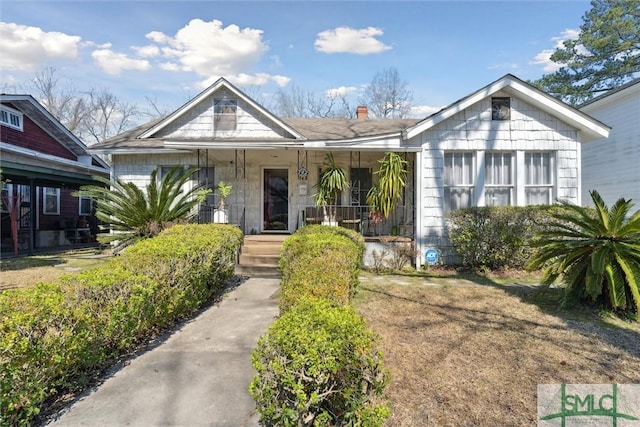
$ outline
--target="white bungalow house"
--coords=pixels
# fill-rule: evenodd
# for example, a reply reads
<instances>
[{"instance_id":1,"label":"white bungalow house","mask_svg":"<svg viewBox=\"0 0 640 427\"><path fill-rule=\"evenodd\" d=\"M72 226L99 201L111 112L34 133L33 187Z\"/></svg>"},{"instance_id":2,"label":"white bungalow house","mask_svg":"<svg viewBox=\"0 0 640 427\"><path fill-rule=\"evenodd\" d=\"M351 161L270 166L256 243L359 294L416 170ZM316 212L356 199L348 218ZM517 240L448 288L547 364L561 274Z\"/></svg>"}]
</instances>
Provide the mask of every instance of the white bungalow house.
<instances>
[{"instance_id":1,"label":"white bungalow house","mask_svg":"<svg viewBox=\"0 0 640 427\"><path fill-rule=\"evenodd\" d=\"M580 110L600 120L604 121L612 127L609 138L601 138L583 145L582 152L582 205L592 205L589 195L589 191L596 189L610 208L619 198L632 199L636 205L635 209L640 208L640 77L589 101L581 106Z\"/></svg>"},{"instance_id":2,"label":"white bungalow house","mask_svg":"<svg viewBox=\"0 0 640 427\"><path fill-rule=\"evenodd\" d=\"M352 186L340 196L340 224L361 230L365 235L395 232L412 238L422 255L428 247L449 255L445 216L450 210L469 206L547 204L560 199L580 204L580 143L607 136L609 129L606 125L538 90L512 75L506 75L423 120L375 120L367 118L366 108L359 108L357 119L293 119L277 117L224 79L218 81L168 116L129 131L91 147L92 151L109 154L112 162L112 177L146 186L152 169L183 165L200 166L200 176L193 179L212 187L222 180L233 184L233 192L226 202L229 221L240 225L245 233L293 232L303 224L320 220L312 198L326 152L333 152L336 162L348 172ZM408 163L410 174L404 198L387 224L373 224L368 221L365 195L376 178L377 162L388 151L402 153ZM425 262L421 254L415 262L418 267Z\"/></svg>"}]
</instances>

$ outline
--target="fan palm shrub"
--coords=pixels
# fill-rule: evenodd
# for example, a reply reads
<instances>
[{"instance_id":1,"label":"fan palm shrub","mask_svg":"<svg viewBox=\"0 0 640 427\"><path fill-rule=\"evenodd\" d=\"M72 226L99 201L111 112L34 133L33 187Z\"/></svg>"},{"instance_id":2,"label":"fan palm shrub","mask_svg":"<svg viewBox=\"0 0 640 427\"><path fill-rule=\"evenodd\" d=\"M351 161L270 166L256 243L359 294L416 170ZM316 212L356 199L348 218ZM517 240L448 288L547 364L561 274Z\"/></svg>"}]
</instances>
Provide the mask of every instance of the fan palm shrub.
<instances>
[{"instance_id":1,"label":"fan palm shrub","mask_svg":"<svg viewBox=\"0 0 640 427\"><path fill-rule=\"evenodd\" d=\"M527 264L529 270L543 269L543 285L550 286L560 277L565 286L565 304L569 295L600 302L615 310L640 312L640 211L626 218L634 205L630 200L620 199L609 209L596 190L589 192L596 208L587 208L563 203L563 207L552 214L552 220L544 231L539 232L533 244L538 249Z\"/></svg>"},{"instance_id":2,"label":"fan palm shrub","mask_svg":"<svg viewBox=\"0 0 640 427\"><path fill-rule=\"evenodd\" d=\"M100 236L101 241L117 241L113 252L118 252L130 245L142 239L153 237L165 229L176 223L188 220L193 216L193 209L201 200L198 186L194 186L191 190L184 192L183 187L198 169L193 167L185 169L181 166L175 166L167 174L158 179L158 169L152 171L149 183L144 191L131 182L124 182L118 179L114 181L101 177L94 177L94 180L101 182L104 186L93 185L80 188L83 196L92 198L96 207L96 217L103 223L102 227L115 233Z\"/></svg>"}]
</instances>

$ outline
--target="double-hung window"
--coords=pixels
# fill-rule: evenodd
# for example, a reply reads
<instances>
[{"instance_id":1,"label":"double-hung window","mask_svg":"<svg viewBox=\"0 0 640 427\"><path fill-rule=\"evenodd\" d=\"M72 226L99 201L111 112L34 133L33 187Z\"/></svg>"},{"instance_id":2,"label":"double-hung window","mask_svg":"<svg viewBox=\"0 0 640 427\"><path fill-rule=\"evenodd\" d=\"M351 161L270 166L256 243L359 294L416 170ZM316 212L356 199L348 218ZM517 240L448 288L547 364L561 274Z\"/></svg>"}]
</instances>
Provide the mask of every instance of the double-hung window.
<instances>
[{"instance_id":1,"label":"double-hung window","mask_svg":"<svg viewBox=\"0 0 640 427\"><path fill-rule=\"evenodd\" d=\"M473 152L451 152L444 155L444 206L445 212L461 208L467 208L473 206L475 179L475 157Z\"/></svg>"},{"instance_id":2,"label":"double-hung window","mask_svg":"<svg viewBox=\"0 0 640 427\"><path fill-rule=\"evenodd\" d=\"M514 189L513 182L513 157L512 153L485 153L485 204L488 206L508 206L513 204L513 193Z\"/></svg>"},{"instance_id":3,"label":"double-hung window","mask_svg":"<svg viewBox=\"0 0 640 427\"><path fill-rule=\"evenodd\" d=\"M60 189L58 188L44 187L43 194L43 213L50 215L60 215Z\"/></svg>"},{"instance_id":4,"label":"double-hung window","mask_svg":"<svg viewBox=\"0 0 640 427\"><path fill-rule=\"evenodd\" d=\"M551 153L547 152L529 152L525 154L525 201L527 205L551 204L553 200L554 177L553 170L553 157Z\"/></svg>"},{"instance_id":5,"label":"double-hung window","mask_svg":"<svg viewBox=\"0 0 640 427\"><path fill-rule=\"evenodd\" d=\"M82 216L88 216L92 214L92 210L93 204L92 198L83 196L81 191L80 193L79 202L79 215Z\"/></svg>"}]
</instances>

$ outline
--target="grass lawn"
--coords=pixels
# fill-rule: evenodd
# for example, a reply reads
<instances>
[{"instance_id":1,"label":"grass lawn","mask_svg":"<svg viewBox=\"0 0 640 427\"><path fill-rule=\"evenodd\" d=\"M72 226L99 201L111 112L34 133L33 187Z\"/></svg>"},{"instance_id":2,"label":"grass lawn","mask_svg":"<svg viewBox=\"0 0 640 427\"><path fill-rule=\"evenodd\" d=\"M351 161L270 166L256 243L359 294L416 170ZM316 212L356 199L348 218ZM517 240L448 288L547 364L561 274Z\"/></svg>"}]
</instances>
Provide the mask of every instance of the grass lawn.
<instances>
[{"instance_id":1,"label":"grass lawn","mask_svg":"<svg viewBox=\"0 0 640 427\"><path fill-rule=\"evenodd\" d=\"M443 275L437 277L377 276L364 272L355 305L368 321L369 325L381 335L386 364L390 370L392 379L387 391L391 402L392 415L387 426L528 426L537 424L536 388L538 384L581 383L640 383L640 323L627 322L587 308L560 311L554 289L541 296L535 293L536 287L530 277L517 278L518 284L507 277L490 277Z\"/></svg>"},{"instance_id":2,"label":"grass lawn","mask_svg":"<svg viewBox=\"0 0 640 427\"><path fill-rule=\"evenodd\" d=\"M72 250L54 254L40 255L16 258L11 258L0 261L0 290L29 286L45 281L53 281L63 274L75 272L90 268L98 265L104 262L108 257L107 253L98 252L94 249L85 249L81 250Z\"/></svg>"}]
</instances>

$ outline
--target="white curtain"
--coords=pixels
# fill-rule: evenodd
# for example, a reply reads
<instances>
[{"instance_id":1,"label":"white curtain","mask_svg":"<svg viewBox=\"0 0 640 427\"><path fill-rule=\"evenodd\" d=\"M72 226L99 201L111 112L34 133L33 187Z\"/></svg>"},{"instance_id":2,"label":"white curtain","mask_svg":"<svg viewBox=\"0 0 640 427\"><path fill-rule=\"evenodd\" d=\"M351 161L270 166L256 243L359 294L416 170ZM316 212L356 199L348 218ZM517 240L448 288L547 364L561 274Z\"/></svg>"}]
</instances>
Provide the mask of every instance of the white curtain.
<instances>
[{"instance_id":1,"label":"white curtain","mask_svg":"<svg viewBox=\"0 0 640 427\"><path fill-rule=\"evenodd\" d=\"M444 181L445 189L444 193L445 201L445 212L456 209L469 207L472 206L474 179L475 175L473 165L473 153L466 152L464 153L445 153L444 172Z\"/></svg>"},{"instance_id":2,"label":"white curtain","mask_svg":"<svg viewBox=\"0 0 640 427\"><path fill-rule=\"evenodd\" d=\"M511 204L512 196L512 153L487 153L485 156L485 204L489 206L506 206Z\"/></svg>"},{"instance_id":3,"label":"white curtain","mask_svg":"<svg viewBox=\"0 0 640 427\"><path fill-rule=\"evenodd\" d=\"M525 202L527 205L548 204L552 202L552 188L553 184L552 165L552 160L551 153L525 153L525 173L526 177Z\"/></svg>"}]
</instances>

